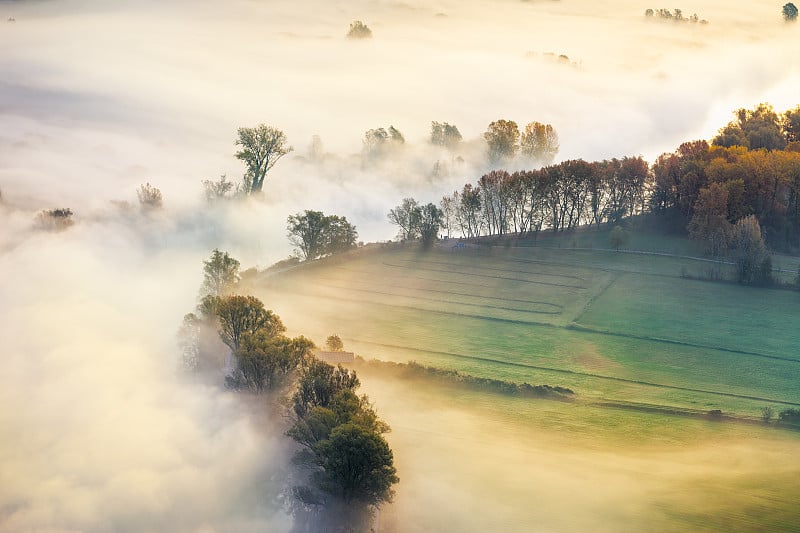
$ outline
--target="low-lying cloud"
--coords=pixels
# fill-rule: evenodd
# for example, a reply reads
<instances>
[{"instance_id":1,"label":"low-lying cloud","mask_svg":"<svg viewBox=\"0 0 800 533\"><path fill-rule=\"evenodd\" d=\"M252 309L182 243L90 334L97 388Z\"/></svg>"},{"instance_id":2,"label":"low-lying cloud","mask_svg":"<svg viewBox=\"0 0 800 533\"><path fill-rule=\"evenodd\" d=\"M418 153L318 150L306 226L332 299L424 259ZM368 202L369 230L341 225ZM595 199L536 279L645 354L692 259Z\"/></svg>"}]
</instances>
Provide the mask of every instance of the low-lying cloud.
<instances>
[{"instance_id":1,"label":"low-lying cloud","mask_svg":"<svg viewBox=\"0 0 800 533\"><path fill-rule=\"evenodd\" d=\"M365 241L393 238L385 213L407 195L429 202L478 177L485 168L480 138L488 123L499 118L553 123L561 138L560 158L596 159L641 154L651 158L685 140L709 136L729 119L731 109L770 99L780 109L795 105L798 65L790 54L798 28L782 23L778 6L715 1L696 6L707 27L644 20L645 5L635 2L407 1L221 1L117 2L66 0L0 2L0 293L2 355L0 367L0 529L7 531L221 531L288 530L291 522L280 503L287 454L285 438L267 422L255 423L248 406L212 386L182 382L176 371L175 329L195 300L203 260L214 246L227 249L246 266L266 266L292 252L285 235L286 216L308 208L349 217ZM264 122L285 130L294 149L268 176L263 200L210 206L203 201L201 181L225 174L238 183L244 167L233 157L236 128ZM391 125L403 131L407 141L403 152L377 165L364 165L359 155L365 130ZM431 120L455 123L466 139L462 162L425 144ZM136 202L136 187L148 181L164 192L165 211L147 216L121 210L110 201ZM59 234L35 230L32 223L39 209L73 208L76 225ZM329 156L321 165L304 160L312 135L320 135ZM345 40L348 24L358 18L373 28L373 40ZM431 176L434 161L447 161L450 175ZM569 65L548 59L550 53L568 55ZM302 324L288 324L302 334Z\"/></svg>"}]
</instances>

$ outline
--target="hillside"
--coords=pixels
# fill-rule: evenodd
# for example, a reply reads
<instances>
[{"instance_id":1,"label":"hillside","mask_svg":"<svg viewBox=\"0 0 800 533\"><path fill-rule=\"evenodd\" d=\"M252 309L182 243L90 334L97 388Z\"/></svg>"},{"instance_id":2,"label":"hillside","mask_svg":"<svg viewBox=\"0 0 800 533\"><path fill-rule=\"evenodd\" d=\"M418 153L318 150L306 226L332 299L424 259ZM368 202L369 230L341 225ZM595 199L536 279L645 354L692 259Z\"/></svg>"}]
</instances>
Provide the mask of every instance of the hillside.
<instances>
[{"instance_id":1,"label":"hillside","mask_svg":"<svg viewBox=\"0 0 800 533\"><path fill-rule=\"evenodd\" d=\"M639 235L639 240L668 255L601 250L603 231L574 237L525 242L529 246L453 246L453 240L425 253L412 247L388 246L303 266L285 273L262 278L258 287L261 297L290 323L302 323L305 331L319 338L336 331L350 349L368 358L421 363L497 379L564 386L574 389L581 398L602 401L624 401L703 410L720 409L726 413L757 417L764 406L771 405L778 410L800 405L796 384L800 376L800 360L793 349L800 339L795 317L800 316L800 297L793 291L754 288L695 280L710 266L706 260L692 257L691 241ZM786 270L796 269L796 259L784 257Z\"/></svg>"},{"instance_id":2,"label":"hillside","mask_svg":"<svg viewBox=\"0 0 800 533\"><path fill-rule=\"evenodd\" d=\"M413 361L487 378L568 387L576 392L574 401L554 401L509 395L431 377L401 366L357 364L366 391L394 430L387 437L396 453L401 480L394 503L381 510L382 531L429 530L524 530L537 523L543 530L793 531L795 527L800 433L760 421L761 407L772 406L775 412L798 405L797 317L800 312L800 296L796 291L763 289L693 280L708 267L688 240L635 233L629 245L647 253L606 252L607 232L591 232L565 238L546 237L526 246L442 246L429 252L396 245L377 246L256 279L257 290L269 305L318 339L337 331L350 349L366 357L398 362ZM797 268L797 257L778 258L787 269ZM713 409L722 409L724 424L707 415Z\"/></svg>"}]
</instances>

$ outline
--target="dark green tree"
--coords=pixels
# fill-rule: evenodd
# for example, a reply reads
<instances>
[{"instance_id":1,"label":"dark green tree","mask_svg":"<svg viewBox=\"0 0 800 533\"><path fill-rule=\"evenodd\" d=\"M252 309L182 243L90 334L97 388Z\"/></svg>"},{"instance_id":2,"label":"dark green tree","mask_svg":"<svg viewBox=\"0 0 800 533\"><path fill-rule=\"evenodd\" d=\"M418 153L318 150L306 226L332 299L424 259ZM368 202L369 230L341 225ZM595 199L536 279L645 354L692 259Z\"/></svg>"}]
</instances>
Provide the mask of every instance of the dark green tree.
<instances>
[{"instance_id":1,"label":"dark green tree","mask_svg":"<svg viewBox=\"0 0 800 533\"><path fill-rule=\"evenodd\" d=\"M403 240L411 240L418 237L416 221L415 218L418 213L419 204L414 198L404 198L400 205L390 210L388 214L388 220L393 224L399 226L399 231L398 236Z\"/></svg>"},{"instance_id":2,"label":"dark green tree","mask_svg":"<svg viewBox=\"0 0 800 533\"><path fill-rule=\"evenodd\" d=\"M355 390L361 384L355 372L347 369L339 365L335 367L313 357L301 371L298 382L298 387L292 398L294 411L297 416L302 418L315 406L327 407L335 395L339 392L346 389Z\"/></svg>"},{"instance_id":3,"label":"dark green tree","mask_svg":"<svg viewBox=\"0 0 800 533\"><path fill-rule=\"evenodd\" d=\"M249 194L261 192L266 175L274 166L279 159L293 150L287 143L286 135L281 130L265 124L261 124L253 128L238 128L235 144L241 148L234 156L244 162L247 168L244 179L244 192Z\"/></svg>"},{"instance_id":4,"label":"dark green tree","mask_svg":"<svg viewBox=\"0 0 800 533\"><path fill-rule=\"evenodd\" d=\"M346 502L358 502L374 505L391 500L393 494L391 486L399 481L393 462L393 454L386 440L378 433L354 423L345 423L334 428L328 438L317 443L314 447L317 463L323 469L318 480L320 488Z\"/></svg>"},{"instance_id":5,"label":"dark green tree","mask_svg":"<svg viewBox=\"0 0 800 533\"><path fill-rule=\"evenodd\" d=\"M346 218L335 215L327 216L318 211L307 210L302 214L289 216L287 220L287 228L289 241L296 246L306 260L311 260L344 251L355 246L358 235L355 226L349 223Z\"/></svg>"},{"instance_id":6,"label":"dark green tree","mask_svg":"<svg viewBox=\"0 0 800 533\"><path fill-rule=\"evenodd\" d=\"M792 2L785 4L782 8L782 14L785 21L789 22L793 22L797 19L798 15L798 9Z\"/></svg>"},{"instance_id":7,"label":"dark green tree","mask_svg":"<svg viewBox=\"0 0 800 533\"><path fill-rule=\"evenodd\" d=\"M434 244L438 237L440 229L443 223L444 214L436 205L432 203L416 207L417 214L414 218L416 223L418 233L425 248L429 248Z\"/></svg>"}]
</instances>

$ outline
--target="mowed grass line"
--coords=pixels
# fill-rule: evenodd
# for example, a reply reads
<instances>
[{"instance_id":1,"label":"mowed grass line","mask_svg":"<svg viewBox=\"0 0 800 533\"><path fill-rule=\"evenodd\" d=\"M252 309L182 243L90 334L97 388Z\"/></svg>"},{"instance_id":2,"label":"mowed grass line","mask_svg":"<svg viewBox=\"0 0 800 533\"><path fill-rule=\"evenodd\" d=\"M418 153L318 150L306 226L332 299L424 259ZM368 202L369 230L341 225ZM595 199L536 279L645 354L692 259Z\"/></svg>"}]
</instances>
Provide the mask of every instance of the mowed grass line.
<instances>
[{"instance_id":1,"label":"mowed grass line","mask_svg":"<svg viewBox=\"0 0 800 533\"><path fill-rule=\"evenodd\" d=\"M408 352L429 353L484 354L474 359L459 358L460 363L446 356L425 359L423 363L469 372L479 376L535 383L543 382L574 388L584 395L610 399L637 400L644 392L622 391L585 380L565 379L555 382L529 372L537 367L570 371L574 378L596 376L600 372L587 372L586 364L608 366L602 376L616 378L618 383L678 384L681 389L724 393L714 397L755 398L745 408L749 414L756 410L753 402L768 399L766 394L751 394L755 391L772 392L778 401L791 404L795 398L789 392L789 384L800 377L800 366L788 367L786 362L759 363L757 358L742 357L734 365L729 356L711 351L686 350L676 354L672 348L666 349L658 344L567 330L544 323L539 327L520 328L518 323L481 317L454 316L429 310L400 308L390 304L376 304L356 299L344 302L340 297L328 298L316 292L306 297L316 302L318 309L329 309L331 314L321 322L337 324L336 331L364 356L404 361L419 358L412 353L392 357L387 353L374 351L375 345L381 344L407 348ZM696 394L691 398L668 398L662 395L652 401L663 403L669 401L688 407L700 405L728 409L734 405L707 401L698 403ZM499 366L488 361L525 364ZM298 292L292 291L293 306L297 304ZM681 360L684 368L673 367ZM342 321L341 316L349 316L352 320ZM587 349L589 353L588 361L584 361ZM738 401L737 410L744 406ZM544 365L535 361L548 361ZM475 364L465 365L468 360Z\"/></svg>"},{"instance_id":2,"label":"mowed grass line","mask_svg":"<svg viewBox=\"0 0 800 533\"><path fill-rule=\"evenodd\" d=\"M550 315L557 315L561 314L561 310L550 311L526 309L500 306L482 303L473 303L416 295L407 295L399 294L395 292L381 291L374 289L366 289L317 283L316 286L340 290L347 292L359 292L376 295L420 301L471 307L482 309L509 311L515 313ZM526 302L532 304L559 307L555 304L551 304L544 302ZM433 293L437 292L442 293L445 291L435 291L423 289L415 289L419 292Z\"/></svg>"},{"instance_id":3,"label":"mowed grass line","mask_svg":"<svg viewBox=\"0 0 800 533\"><path fill-rule=\"evenodd\" d=\"M525 368L554 373L565 374L626 383L642 386L676 390L703 394L741 399L792 406L800 406L800 403L754 396L699 389L644 381L564 369L501 360L452 352L443 352L419 349L413 349L413 351L458 358L467 360L484 362L493 364ZM396 349L409 349L408 347L374 342L366 342L355 339L343 339L352 342Z\"/></svg>"},{"instance_id":4,"label":"mowed grass line","mask_svg":"<svg viewBox=\"0 0 800 533\"><path fill-rule=\"evenodd\" d=\"M605 292L577 321L578 325L594 331L701 347L710 347L731 352L800 362L795 351L800 344L800 297L793 292L718 284L682 279L670 281L639 275L626 275Z\"/></svg>"},{"instance_id":5,"label":"mowed grass line","mask_svg":"<svg viewBox=\"0 0 800 533\"><path fill-rule=\"evenodd\" d=\"M524 283L578 289L587 289L587 286L577 285L573 285L543 281L539 281L527 278L520 278L504 276L484 274L476 272L467 272L450 269L444 269L420 266L415 266L413 270L420 271L418 270L469 276L496 280L513 281ZM390 262L384 262L385 265L400 268L409 268ZM526 273L532 275L536 275L535 273L520 271L510 271L513 273ZM478 268L475 270L500 270L498 269Z\"/></svg>"},{"instance_id":6,"label":"mowed grass line","mask_svg":"<svg viewBox=\"0 0 800 533\"><path fill-rule=\"evenodd\" d=\"M525 299L494 296L449 290L434 289L426 286L418 286L414 287L401 285L397 283L392 283L390 288L418 292L449 295L504 302L520 303L534 305L540 305L554 308L560 311L563 310L563 306L552 302ZM349 281L341 278L335 278L319 277L318 280L341 283ZM378 283L365 281L350 282L368 286L373 286ZM350 289L355 290L351 287L336 286L333 288ZM378 289L373 289L377 293L383 293ZM385 288L385 283L380 285ZM399 293L398 296L406 296ZM465 282L461 285L468 285Z\"/></svg>"}]
</instances>

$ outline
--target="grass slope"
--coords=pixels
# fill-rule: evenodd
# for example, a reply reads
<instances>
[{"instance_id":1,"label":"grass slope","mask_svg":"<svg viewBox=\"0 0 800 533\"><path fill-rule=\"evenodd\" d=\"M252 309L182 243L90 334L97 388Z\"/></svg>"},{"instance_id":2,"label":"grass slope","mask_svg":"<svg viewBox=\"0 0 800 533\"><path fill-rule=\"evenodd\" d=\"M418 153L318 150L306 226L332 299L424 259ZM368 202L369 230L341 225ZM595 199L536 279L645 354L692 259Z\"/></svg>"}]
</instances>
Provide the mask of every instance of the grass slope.
<instances>
[{"instance_id":1,"label":"grass slope","mask_svg":"<svg viewBox=\"0 0 800 533\"><path fill-rule=\"evenodd\" d=\"M543 246L441 248L424 253L412 248L389 247L312 264L260 280L255 291L291 325L319 340L336 331L350 348L368 357L397 361L417 360L421 363L507 381L551 384L572 388L583 398L600 401L622 401L701 409L716 409L756 417L765 404L780 409L800 404L800 356L797 352L800 298L796 292L759 289L685 279L682 274L707 268L705 261L686 257L628 253L559 245L576 241L542 240ZM647 252L661 248L691 253L690 242L653 238ZM579 237L593 245L599 233L588 233Z\"/></svg>"}]
</instances>

